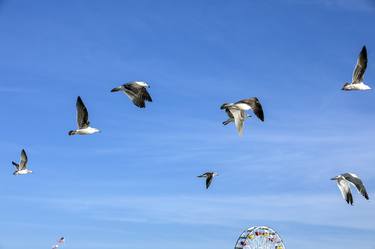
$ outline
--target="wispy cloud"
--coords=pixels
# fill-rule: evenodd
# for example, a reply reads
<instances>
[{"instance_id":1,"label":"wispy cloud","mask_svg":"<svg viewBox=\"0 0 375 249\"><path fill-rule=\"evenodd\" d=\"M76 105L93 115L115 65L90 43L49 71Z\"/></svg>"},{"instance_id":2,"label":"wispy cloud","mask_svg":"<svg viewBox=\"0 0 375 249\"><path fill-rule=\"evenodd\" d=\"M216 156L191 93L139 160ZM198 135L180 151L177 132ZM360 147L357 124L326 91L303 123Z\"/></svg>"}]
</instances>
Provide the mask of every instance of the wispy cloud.
<instances>
[{"instance_id":1,"label":"wispy cloud","mask_svg":"<svg viewBox=\"0 0 375 249\"><path fill-rule=\"evenodd\" d=\"M246 190L250 194L246 196L162 196L158 197L152 196L124 196L81 198L56 198L46 199L34 198L30 200L22 199L24 201L43 203L47 206L73 213L86 216L90 218L115 222L161 224L168 224L173 223L195 225L204 225L235 226L243 220L264 220L264 222L293 222L310 225L328 226L355 229L375 231L375 224L369 221L375 219L375 215L372 211L374 207L373 203L364 201L358 195L356 205L352 207L346 204L341 198L340 193L299 196L286 194L282 195L257 195L257 188ZM346 215L350 209L350 216Z\"/></svg>"}]
</instances>

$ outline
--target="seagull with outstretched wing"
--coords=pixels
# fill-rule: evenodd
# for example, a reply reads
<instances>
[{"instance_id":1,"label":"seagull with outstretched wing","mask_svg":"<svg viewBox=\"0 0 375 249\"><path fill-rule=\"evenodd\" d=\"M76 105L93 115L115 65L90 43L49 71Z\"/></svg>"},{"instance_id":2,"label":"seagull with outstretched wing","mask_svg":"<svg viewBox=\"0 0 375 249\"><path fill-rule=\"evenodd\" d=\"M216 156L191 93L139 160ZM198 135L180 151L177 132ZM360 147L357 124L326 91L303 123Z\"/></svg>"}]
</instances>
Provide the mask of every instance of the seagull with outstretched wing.
<instances>
[{"instance_id":1,"label":"seagull with outstretched wing","mask_svg":"<svg viewBox=\"0 0 375 249\"><path fill-rule=\"evenodd\" d=\"M230 118L223 122L224 125L230 124L228 123L234 122L239 135L243 135L243 131L244 121L251 116L246 113L247 110L252 110L255 115L263 122L264 120L264 115L262 106L258 98L254 97L253 98L245 99L239 101L235 103L224 103L220 108L224 110Z\"/></svg>"},{"instance_id":2,"label":"seagull with outstretched wing","mask_svg":"<svg viewBox=\"0 0 375 249\"><path fill-rule=\"evenodd\" d=\"M82 135L90 135L95 133L100 132L98 129L90 127L89 116L88 111L82 100L80 96L78 96L77 99L76 103L77 119L78 129L69 131L68 135L77 135L75 134Z\"/></svg>"},{"instance_id":3,"label":"seagull with outstretched wing","mask_svg":"<svg viewBox=\"0 0 375 249\"><path fill-rule=\"evenodd\" d=\"M136 106L141 108L145 108L145 102L147 101L152 102L152 99L150 95L147 90L148 87L149 89L149 85L145 82L141 81L133 81L114 88L110 91L112 92L116 92L121 91L129 97Z\"/></svg>"},{"instance_id":4,"label":"seagull with outstretched wing","mask_svg":"<svg viewBox=\"0 0 375 249\"><path fill-rule=\"evenodd\" d=\"M354 185L362 196L369 201L369 197L365 187L361 179L356 175L352 173L345 173L330 179L332 180L336 180L338 186L343 197L346 201L348 204L353 205L353 197L351 191L350 184Z\"/></svg>"},{"instance_id":5,"label":"seagull with outstretched wing","mask_svg":"<svg viewBox=\"0 0 375 249\"><path fill-rule=\"evenodd\" d=\"M32 173L32 171L27 168L27 166L28 158L26 153L24 149L22 149L21 154L21 158L19 163L12 161L12 163L15 167L15 171L14 171L13 175L22 175Z\"/></svg>"},{"instance_id":6,"label":"seagull with outstretched wing","mask_svg":"<svg viewBox=\"0 0 375 249\"><path fill-rule=\"evenodd\" d=\"M206 178L206 188L207 190L210 186L212 182L214 177L218 176L219 175L215 172L205 172L207 173L202 173L204 174L197 176L201 178L203 177Z\"/></svg>"},{"instance_id":7,"label":"seagull with outstretched wing","mask_svg":"<svg viewBox=\"0 0 375 249\"><path fill-rule=\"evenodd\" d=\"M364 82L364 75L367 68L368 59L366 46L363 46L363 47L358 57L357 62L357 63L353 72L352 81L351 83L346 82L342 88L342 90L348 91L357 90L370 90L371 88L367 85Z\"/></svg>"}]
</instances>

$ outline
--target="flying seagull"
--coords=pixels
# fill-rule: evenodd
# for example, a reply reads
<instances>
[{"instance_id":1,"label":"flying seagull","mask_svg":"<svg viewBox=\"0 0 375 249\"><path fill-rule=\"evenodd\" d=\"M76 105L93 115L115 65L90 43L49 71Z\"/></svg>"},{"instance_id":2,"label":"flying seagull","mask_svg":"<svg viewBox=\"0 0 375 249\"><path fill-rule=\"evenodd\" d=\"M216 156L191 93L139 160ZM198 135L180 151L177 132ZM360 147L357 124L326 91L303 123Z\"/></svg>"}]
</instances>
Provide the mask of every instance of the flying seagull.
<instances>
[{"instance_id":1,"label":"flying seagull","mask_svg":"<svg viewBox=\"0 0 375 249\"><path fill-rule=\"evenodd\" d=\"M367 66L368 60L367 55L367 51L366 46L363 46L358 58L357 63L354 70L351 83L345 83L342 89L343 90L349 91L354 90L370 90L371 88L363 82L364 78L364 76Z\"/></svg>"},{"instance_id":2,"label":"flying seagull","mask_svg":"<svg viewBox=\"0 0 375 249\"><path fill-rule=\"evenodd\" d=\"M135 105L141 108L145 108L145 101L153 102L152 101L152 99L149 93L148 93L147 89L150 86L146 83L141 81L133 81L112 89L111 92L116 92L121 91L129 97Z\"/></svg>"},{"instance_id":3,"label":"flying seagull","mask_svg":"<svg viewBox=\"0 0 375 249\"><path fill-rule=\"evenodd\" d=\"M80 96L78 96L76 104L77 113L77 117L78 129L69 131L68 135L77 135L75 134L84 135L88 135L100 132L98 129L90 127L89 117L87 109L84 104Z\"/></svg>"},{"instance_id":4,"label":"flying seagull","mask_svg":"<svg viewBox=\"0 0 375 249\"><path fill-rule=\"evenodd\" d=\"M206 179L206 189L208 189L211 184L214 177L218 176L219 175L215 172L207 172L203 174L198 176L198 177L202 178L200 177L205 177Z\"/></svg>"},{"instance_id":5,"label":"flying seagull","mask_svg":"<svg viewBox=\"0 0 375 249\"><path fill-rule=\"evenodd\" d=\"M222 105L222 109L225 109L225 111L227 114L229 118L225 121L221 123L223 123L223 125L227 125L233 122L235 122L234 116L233 115L229 109L229 108L224 106L228 104L229 103L225 103ZM246 114L243 112L241 112L241 117L245 117L244 119L251 117L251 115Z\"/></svg>"},{"instance_id":6,"label":"flying seagull","mask_svg":"<svg viewBox=\"0 0 375 249\"><path fill-rule=\"evenodd\" d=\"M16 169L13 174L14 175L22 175L32 173L32 171L28 169L27 170L27 165L28 159L26 153L24 149L22 149L21 154L21 159L19 164L12 161L12 163L15 167Z\"/></svg>"},{"instance_id":7,"label":"flying seagull","mask_svg":"<svg viewBox=\"0 0 375 249\"><path fill-rule=\"evenodd\" d=\"M264 115L262 106L258 98L254 97L253 98L245 99L239 101L235 103L224 103L221 107L221 109L225 110L229 118L229 119L223 122L224 126L228 124L234 120L239 135L243 135L243 127L245 119L252 116L250 116L244 112L251 109L258 118L263 122L264 120Z\"/></svg>"},{"instance_id":8,"label":"flying seagull","mask_svg":"<svg viewBox=\"0 0 375 249\"><path fill-rule=\"evenodd\" d=\"M339 188L343 197L346 201L349 204L353 205L353 199L350 187L350 184L354 185L357 189L364 197L364 198L368 200L370 198L369 197L365 188L360 178L356 175L352 173L346 173L337 176L331 179L332 180L336 180Z\"/></svg>"},{"instance_id":9,"label":"flying seagull","mask_svg":"<svg viewBox=\"0 0 375 249\"><path fill-rule=\"evenodd\" d=\"M61 237L57 242L55 245L53 245L52 249L56 249L60 247L59 246L63 245L65 242L65 238L63 237Z\"/></svg>"}]
</instances>

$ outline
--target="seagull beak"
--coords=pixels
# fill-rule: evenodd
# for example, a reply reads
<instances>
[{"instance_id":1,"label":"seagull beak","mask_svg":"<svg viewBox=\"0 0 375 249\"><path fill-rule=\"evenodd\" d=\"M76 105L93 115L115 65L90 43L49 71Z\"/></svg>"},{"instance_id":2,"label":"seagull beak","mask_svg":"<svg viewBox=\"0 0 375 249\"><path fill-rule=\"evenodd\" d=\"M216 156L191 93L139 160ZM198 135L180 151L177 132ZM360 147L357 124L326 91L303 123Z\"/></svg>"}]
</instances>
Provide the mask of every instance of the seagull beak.
<instances>
[{"instance_id":1,"label":"seagull beak","mask_svg":"<svg viewBox=\"0 0 375 249\"><path fill-rule=\"evenodd\" d=\"M329 180L336 180L336 178L332 178Z\"/></svg>"}]
</instances>

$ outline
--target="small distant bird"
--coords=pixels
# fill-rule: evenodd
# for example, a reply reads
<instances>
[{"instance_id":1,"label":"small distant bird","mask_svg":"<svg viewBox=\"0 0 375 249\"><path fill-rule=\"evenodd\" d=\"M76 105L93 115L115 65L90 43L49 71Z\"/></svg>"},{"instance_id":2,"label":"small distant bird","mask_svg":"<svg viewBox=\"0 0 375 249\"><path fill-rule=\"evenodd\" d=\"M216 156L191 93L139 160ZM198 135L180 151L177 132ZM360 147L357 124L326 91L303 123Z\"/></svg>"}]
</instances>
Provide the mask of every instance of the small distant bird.
<instances>
[{"instance_id":1,"label":"small distant bird","mask_svg":"<svg viewBox=\"0 0 375 249\"><path fill-rule=\"evenodd\" d=\"M234 120L239 135L243 135L243 127L245 119L252 116L250 116L244 112L251 109L258 118L263 122L264 120L264 115L262 106L258 98L254 97L253 98L245 99L239 101L235 103L224 103L221 107L221 109L225 110L229 118L229 119L223 122L224 126L228 124Z\"/></svg>"},{"instance_id":2,"label":"small distant bird","mask_svg":"<svg viewBox=\"0 0 375 249\"><path fill-rule=\"evenodd\" d=\"M356 175L352 173L346 173L337 176L333 178L330 179L332 180L336 180L339 188L343 197L346 201L349 204L353 205L353 199L350 187L350 184L354 185L357 189L364 197L364 198L368 200L370 198L369 197L365 188L360 178Z\"/></svg>"},{"instance_id":3,"label":"small distant bird","mask_svg":"<svg viewBox=\"0 0 375 249\"><path fill-rule=\"evenodd\" d=\"M68 135L77 135L75 134L82 135L88 135L100 132L98 129L90 127L89 117L87 109L84 104L80 96L78 96L76 104L77 113L77 117L78 129L69 131Z\"/></svg>"},{"instance_id":4,"label":"small distant bird","mask_svg":"<svg viewBox=\"0 0 375 249\"><path fill-rule=\"evenodd\" d=\"M364 80L364 76L367 66L368 60L367 55L367 51L366 46L363 46L358 58L357 63L354 70L351 83L345 83L342 89L343 90L347 91L358 90L370 90L371 88L363 82Z\"/></svg>"},{"instance_id":5,"label":"small distant bird","mask_svg":"<svg viewBox=\"0 0 375 249\"><path fill-rule=\"evenodd\" d=\"M148 93L147 89L150 86L146 83L141 81L133 81L112 89L111 92L116 92L121 91L129 97L135 105L141 108L145 108L145 101L153 102L152 101L152 99L149 93Z\"/></svg>"},{"instance_id":6,"label":"small distant bird","mask_svg":"<svg viewBox=\"0 0 375 249\"><path fill-rule=\"evenodd\" d=\"M19 164L12 161L12 163L15 167L16 169L13 174L14 175L22 175L32 173L32 171L28 169L27 170L27 165L28 159L26 153L24 149L22 149L21 154L21 159Z\"/></svg>"},{"instance_id":7,"label":"small distant bird","mask_svg":"<svg viewBox=\"0 0 375 249\"><path fill-rule=\"evenodd\" d=\"M53 245L52 249L56 249L60 246L65 243L65 239L66 238L62 237L57 241L57 244Z\"/></svg>"},{"instance_id":8,"label":"small distant bird","mask_svg":"<svg viewBox=\"0 0 375 249\"><path fill-rule=\"evenodd\" d=\"M214 177L218 176L219 175L215 172L207 172L203 174L198 176L198 177L202 178L200 177L205 177L206 179L206 189L208 189L212 182Z\"/></svg>"}]
</instances>

